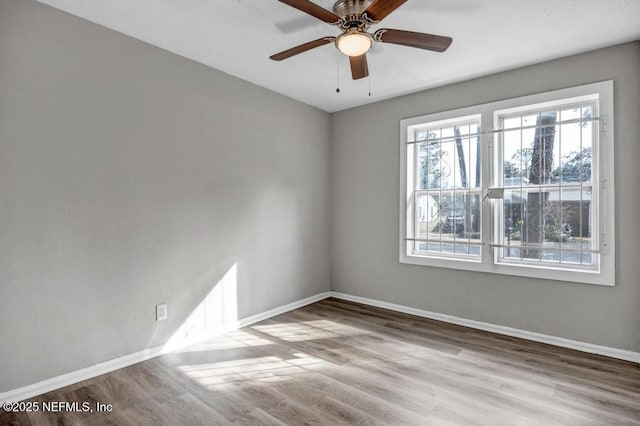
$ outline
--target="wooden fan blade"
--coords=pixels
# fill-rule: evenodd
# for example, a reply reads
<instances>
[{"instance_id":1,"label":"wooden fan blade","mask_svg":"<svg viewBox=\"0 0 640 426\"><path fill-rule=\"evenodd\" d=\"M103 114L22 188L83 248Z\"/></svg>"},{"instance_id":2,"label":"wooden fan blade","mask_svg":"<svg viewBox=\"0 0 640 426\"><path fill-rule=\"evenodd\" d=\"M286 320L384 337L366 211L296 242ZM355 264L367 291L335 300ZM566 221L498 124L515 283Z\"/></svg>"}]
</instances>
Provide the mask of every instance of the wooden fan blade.
<instances>
[{"instance_id":1,"label":"wooden fan blade","mask_svg":"<svg viewBox=\"0 0 640 426\"><path fill-rule=\"evenodd\" d=\"M374 39L382 42L402 45L429 50L440 52L444 51L449 47L453 40L452 38L448 37L422 33L401 30L389 29L380 29L374 33Z\"/></svg>"},{"instance_id":2,"label":"wooden fan blade","mask_svg":"<svg viewBox=\"0 0 640 426\"><path fill-rule=\"evenodd\" d=\"M398 8L408 0L374 0L374 2L366 9L364 13L373 21L378 22L382 20Z\"/></svg>"},{"instance_id":3,"label":"wooden fan blade","mask_svg":"<svg viewBox=\"0 0 640 426\"><path fill-rule=\"evenodd\" d=\"M300 45L270 56L270 60L271 59L275 61L280 61L291 57L315 48L331 43L335 41L335 37L326 37L309 42Z\"/></svg>"},{"instance_id":4,"label":"wooden fan blade","mask_svg":"<svg viewBox=\"0 0 640 426\"><path fill-rule=\"evenodd\" d=\"M332 24L336 24L340 22L340 18L333 13L307 0L279 0L279 1L299 10L317 18L325 22Z\"/></svg>"},{"instance_id":5,"label":"wooden fan blade","mask_svg":"<svg viewBox=\"0 0 640 426\"><path fill-rule=\"evenodd\" d=\"M350 56L349 58L353 80L357 80L366 77L369 75L368 67L368 63L367 59L366 54L362 55L353 57L354 56Z\"/></svg>"}]
</instances>

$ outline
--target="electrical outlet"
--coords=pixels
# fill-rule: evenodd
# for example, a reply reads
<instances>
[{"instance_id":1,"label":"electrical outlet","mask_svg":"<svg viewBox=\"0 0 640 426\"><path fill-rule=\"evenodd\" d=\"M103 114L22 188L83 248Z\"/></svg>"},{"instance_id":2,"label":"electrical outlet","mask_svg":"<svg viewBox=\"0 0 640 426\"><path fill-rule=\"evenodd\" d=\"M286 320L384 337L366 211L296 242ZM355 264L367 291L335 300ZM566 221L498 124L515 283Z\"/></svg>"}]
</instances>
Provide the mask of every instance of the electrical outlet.
<instances>
[{"instance_id":1,"label":"electrical outlet","mask_svg":"<svg viewBox=\"0 0 640 426\"><path fill-rule=\"evenodd\" d=\"M162 303L164 304L160 304L156 305L156 321L166 320L168 316L168 312L167 303Z\"/></svg>"}]
</instances>

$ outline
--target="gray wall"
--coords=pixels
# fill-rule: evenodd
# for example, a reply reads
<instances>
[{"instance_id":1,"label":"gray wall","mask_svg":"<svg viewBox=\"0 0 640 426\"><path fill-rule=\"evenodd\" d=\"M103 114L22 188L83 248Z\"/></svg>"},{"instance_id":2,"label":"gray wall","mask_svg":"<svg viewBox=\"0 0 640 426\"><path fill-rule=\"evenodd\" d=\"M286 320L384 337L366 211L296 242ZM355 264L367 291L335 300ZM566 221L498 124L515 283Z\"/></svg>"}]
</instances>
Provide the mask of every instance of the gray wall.
<instances>
[{"instance_id":1,"label":"gray wall","mask_svg":"<svg viewBox=\"0 0 640 426\"><path fill-rule=\"evenodd\" d=\"M476 320L634 351L640 351L640 239L638 235L640 160L640 45L636 42L498 74L332 114L332 143L331 156L332 232L331 257L333 290ZM615 80L615 144L617 286L608 287L398 264L399 160L399 121L405 118L608 79Z\"/></svg>"},{"instance_id":2,"label":"gray wall","mask_svg":"<svg viewBox=\"0 0 640 426\"><path fill-rule=\"evenodd\" d=\"M328 238L330 118L328 114L235 78L32 1L0 0L0 392L12 389L163 343L235 264L237 271L237 294L224 296L237 301L237 316L241 318L329 290ZM168 302L170 319L160 323L154 321L154 304Z\"/></svg>"}]
</instances>

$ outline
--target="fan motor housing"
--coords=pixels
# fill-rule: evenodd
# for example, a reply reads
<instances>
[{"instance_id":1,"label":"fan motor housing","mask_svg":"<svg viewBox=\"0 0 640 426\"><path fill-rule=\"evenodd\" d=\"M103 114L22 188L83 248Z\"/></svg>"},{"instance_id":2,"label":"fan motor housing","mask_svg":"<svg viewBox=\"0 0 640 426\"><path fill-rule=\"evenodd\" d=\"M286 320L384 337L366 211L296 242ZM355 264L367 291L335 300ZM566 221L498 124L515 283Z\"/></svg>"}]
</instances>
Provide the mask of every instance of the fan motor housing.
<instances>
[{"instance_id":1,"label":"fan motor housing","mask_svg":"<svg viewBox=\"0 0 640 426\"><path fill-rule=\"evenodd\" d=\"M350 15L361 15L368 7L372 2L372 0L339 0L334 4L333 9L334 13L340 17L344 18Z\"/></svg>"},{"instance_id":2,"label":"fan motor housing","mask_svg":"<svg viewBox=\"0 0 640 426\"><path fill-rule=\"evenodd\" d=\"M361 28L365 27L367 23L363 20L362 15L372 2L372 0L339 0L334 4L333 9L334 13L342 19L343 23L343 28Z\"/></svg>"}]
</instances>

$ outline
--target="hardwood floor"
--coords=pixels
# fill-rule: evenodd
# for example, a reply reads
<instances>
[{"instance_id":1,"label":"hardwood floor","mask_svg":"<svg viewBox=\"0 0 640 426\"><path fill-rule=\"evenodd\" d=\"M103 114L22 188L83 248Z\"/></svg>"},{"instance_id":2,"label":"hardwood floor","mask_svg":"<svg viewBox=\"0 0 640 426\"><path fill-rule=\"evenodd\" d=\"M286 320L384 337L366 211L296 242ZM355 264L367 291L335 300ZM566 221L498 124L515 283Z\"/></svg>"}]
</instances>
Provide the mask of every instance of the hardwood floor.
<instances>
[{"instance_id":1,"label":"hardwood floor","mask_svg":"<svg viewBox=\"0 0 640 426\"><path fill-rule=\"evenodd\" d=\"M197 345L34 398L30 401L40 403L59 401L113 404L112 412L6 413L0 410L0 424L30 425L61 424L175 425L248 424L272 425L295 424L327 425L350 424L475 425L514 425L518 424L555 425L587 425L640 424L640 365L476 330L334 299L328 299Z\"/></svg>"}]
</instances>

